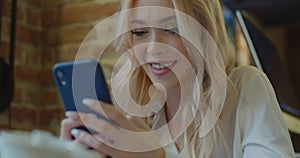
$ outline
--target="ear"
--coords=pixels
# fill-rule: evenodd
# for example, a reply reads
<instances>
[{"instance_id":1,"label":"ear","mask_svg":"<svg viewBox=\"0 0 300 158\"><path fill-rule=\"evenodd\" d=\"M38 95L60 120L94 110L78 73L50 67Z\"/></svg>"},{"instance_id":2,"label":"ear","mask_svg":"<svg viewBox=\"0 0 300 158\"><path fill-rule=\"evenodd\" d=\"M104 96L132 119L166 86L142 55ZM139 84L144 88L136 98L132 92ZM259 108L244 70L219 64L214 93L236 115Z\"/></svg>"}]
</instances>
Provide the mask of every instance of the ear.
<instances>
[{"instance_id":1,"label":"ear","mask_svg":"<svg viewBox=\"0 0 300 158\"><path fill-rule=\"evenodd\" d=\"M9 66L2 57L1 59L0 57L0 113L4 111L9 107L11 102L13 98L14 81L13 77L12 72L9 67Z\"/></svg>"}]
</instances>

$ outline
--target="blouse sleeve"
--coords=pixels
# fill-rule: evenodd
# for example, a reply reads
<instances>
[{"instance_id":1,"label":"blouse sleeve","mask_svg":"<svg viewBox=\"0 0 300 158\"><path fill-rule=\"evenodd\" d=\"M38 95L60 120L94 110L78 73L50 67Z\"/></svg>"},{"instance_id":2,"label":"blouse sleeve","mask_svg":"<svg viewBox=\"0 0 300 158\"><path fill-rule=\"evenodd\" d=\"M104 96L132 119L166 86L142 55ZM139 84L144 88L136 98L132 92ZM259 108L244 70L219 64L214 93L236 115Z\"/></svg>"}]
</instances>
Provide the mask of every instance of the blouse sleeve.
<instances>
[{"instance_id":1,"label":"blouse sleeve","mask_svg":"<svg viewBox=\"0 0 300 158\"><path fill-rule=\"evenodd\" d=\"M167 149L165 149L165 158L183 158L181 156L172 152Z\"/></svg>"},{"instance_id":2,"label":"blouse sleeve","mask_svg":"<svg viewBox=\"0 0 300 158\"><path fill-rule=\"evenodd\" d=\"M244 81L240 83L239 98L237 113L237 124L240 137L240 142L243 158L252 158L256 157L263 158L293 158L295 157L292 145L289 134L282 115L281 110L277 101L273 88L265 74L257 70L252 70L243 76L247 78L245 83Z\"/></svg>"}]
</instances>

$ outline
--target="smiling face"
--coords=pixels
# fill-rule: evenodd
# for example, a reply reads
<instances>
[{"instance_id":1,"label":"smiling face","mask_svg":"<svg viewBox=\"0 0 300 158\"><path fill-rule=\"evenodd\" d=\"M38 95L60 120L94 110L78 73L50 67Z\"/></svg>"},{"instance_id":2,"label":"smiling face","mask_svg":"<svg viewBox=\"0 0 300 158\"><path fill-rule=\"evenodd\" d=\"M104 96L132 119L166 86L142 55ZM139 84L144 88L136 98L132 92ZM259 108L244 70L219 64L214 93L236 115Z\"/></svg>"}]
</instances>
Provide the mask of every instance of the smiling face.
<instances>
[{"instance_id":1,"label":"smiling face","mask_svg":"<svg viewBox=\"0 0 300 158\"><path fill-rule=\"evenodd\" d=\"M150 78L154 83L160 83L167 88L172 88L180 86L177 77L183 76L186 72L187 66L187 52L185 47L178 32L178 29L175 12L171 10L172 8L171 4L169 0L137 0L133 7L139 7L152 6L152 7L140 9L137 9L133 15L130 24L131 24L132 32L131 30L133 45L133 51L136 57L140 63L143 63L143 67L146 72ZM164 9L160 7L166 7Z\"/></svg>"}]
</instances>

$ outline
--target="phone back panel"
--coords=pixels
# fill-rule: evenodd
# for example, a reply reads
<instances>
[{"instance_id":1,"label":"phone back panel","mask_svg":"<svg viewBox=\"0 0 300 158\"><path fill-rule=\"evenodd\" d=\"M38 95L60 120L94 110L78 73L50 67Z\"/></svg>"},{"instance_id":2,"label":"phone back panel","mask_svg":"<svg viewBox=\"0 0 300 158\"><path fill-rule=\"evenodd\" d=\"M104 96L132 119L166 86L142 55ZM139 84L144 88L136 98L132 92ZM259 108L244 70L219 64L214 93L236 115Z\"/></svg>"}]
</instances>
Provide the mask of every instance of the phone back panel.
<instances>
[{"instance_id":1,"label":"phone back panel","mask_svg":"<svg viewBox=\"0 0 300 158\"><path fill-rule=\"evenodd\" d=\"M82 100L85 98L97 99L108 103L112 103L111 100L103 72L101 67L96 60L89 59L85 60L81 60L68 62L63 62L56 64L53 68L53 73L57 87L66 111L76 111L89 112L89 110L82 104Z\"/></svg>"}]
</instances>

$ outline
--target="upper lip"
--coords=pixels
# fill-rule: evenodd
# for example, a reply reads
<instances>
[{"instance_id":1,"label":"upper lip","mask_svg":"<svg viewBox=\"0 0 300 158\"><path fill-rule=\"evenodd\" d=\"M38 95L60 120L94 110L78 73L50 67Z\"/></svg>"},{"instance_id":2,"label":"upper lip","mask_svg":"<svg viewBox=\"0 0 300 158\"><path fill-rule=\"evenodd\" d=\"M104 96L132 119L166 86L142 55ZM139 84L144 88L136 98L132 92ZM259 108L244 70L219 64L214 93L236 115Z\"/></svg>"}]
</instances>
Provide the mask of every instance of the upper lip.
<instances>
[{"instance_id":1,"label":"upper lip","mask_svg":"<svg viewBox=\"0 0 300 158\"><path fill-rule=\"evenodd\" d=\"M171 67L175 65L176 63L176 61L171 61L173 62L154 62L148 63L150 66L156 69L170 68Z\"/></svg>"},{"instance_id":2,"label":"upper lip","mask_svg":"<svg viewBox=\"0 0 300 158\"><path fill-rule=\"evenodd\" d=\"M163 64L174 63L177 61L153 61L149 62L146 63L150 64Z\"/></svg>"}]
</instances>

